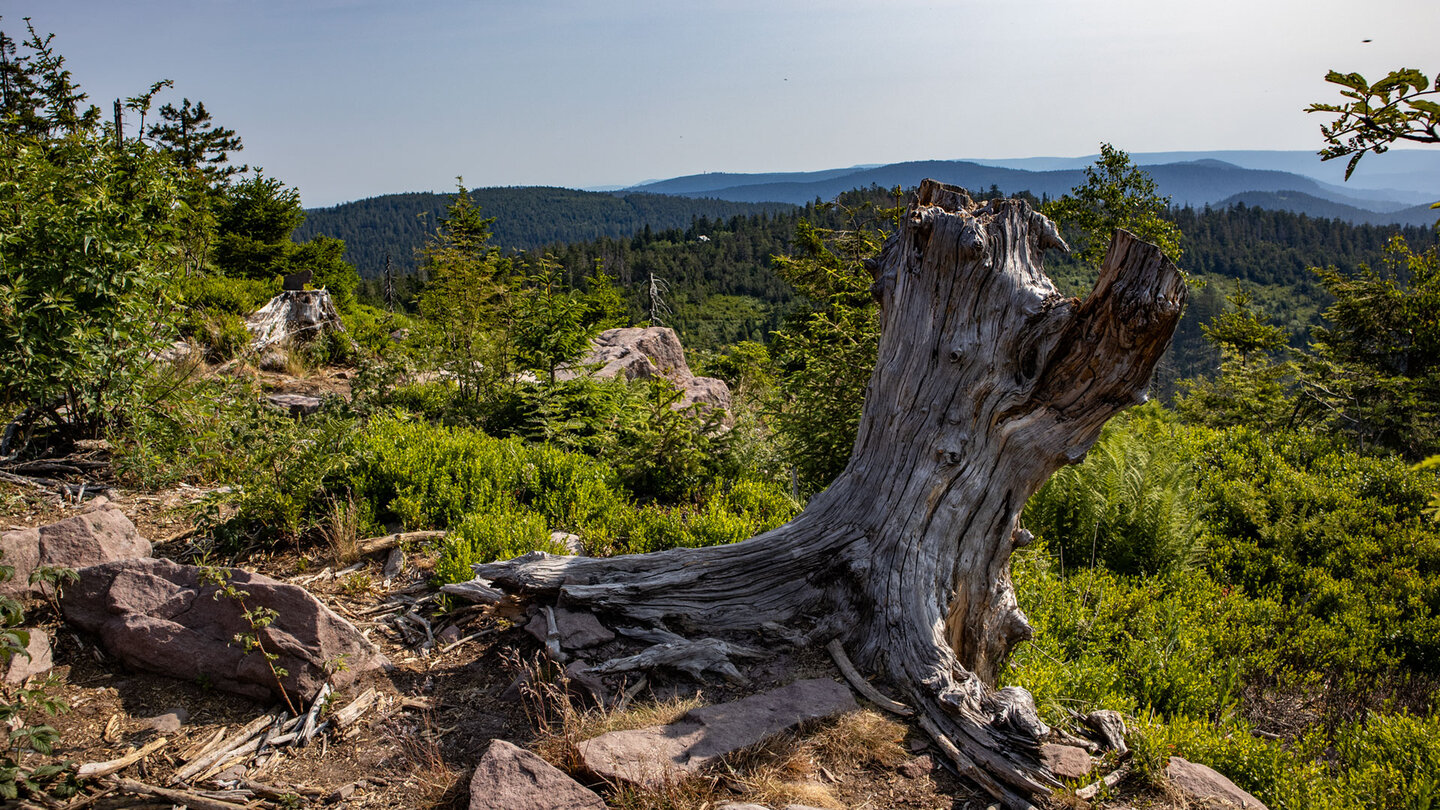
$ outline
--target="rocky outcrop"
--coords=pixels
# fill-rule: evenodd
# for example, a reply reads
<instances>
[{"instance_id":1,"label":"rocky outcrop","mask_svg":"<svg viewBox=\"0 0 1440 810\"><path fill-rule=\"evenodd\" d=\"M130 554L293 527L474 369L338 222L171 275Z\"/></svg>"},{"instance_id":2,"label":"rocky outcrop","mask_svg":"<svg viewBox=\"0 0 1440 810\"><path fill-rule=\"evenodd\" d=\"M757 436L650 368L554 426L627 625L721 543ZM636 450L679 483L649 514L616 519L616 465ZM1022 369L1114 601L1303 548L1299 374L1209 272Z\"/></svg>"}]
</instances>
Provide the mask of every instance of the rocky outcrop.
<instances>
[{"instance_id":1,"label":"rocky outcrop","mask_svg":"<svg viewBox=\"0 0 1440 810\"><path fill-rule=\"evenodd\" d=\"M1267 810L1266 806L1253 796L1237 786L1230 780L1207 766L1172 756L1167 763L1165 774L1171 785L1195 806L1225 808L1232 810Z\"/></svg>"},{"instance_id":2,"label":"rocky outcrop","mask_svg":"<svg viewBox=\"0 0 1440 810\"><path fill-rule=\"evenodd\" d=\"M328 331L345 331L329 291L323 290L287 290L274 297L247 319L246 325L252 336L251 347L257 351L262 351L272 346L296 342L302 343L314 340Z\"/></svg>"},{"instance_id":3,"label":"rocky outcrop","mask_svg":"<svg viewBox=\"0 0 1440 810\"><path fill-rule=\"evenodd\" d=\"M848 687L826 678L797 681L781 688L727 703L697 708L670 725L606 733L576 746L587 769L608 780L620 780L655 788L694 772L720 756L754 744L808 720L832 716L858 708Z\"/></svg>"},{"instance_id":4,"label":"rocky outcrop","mask_svg":"<svg viewBox=\"0 0 1440 810\"><path fill-rule=\"evenodd\" d=\"M17 530L0 534L0 562L15 569L11 580L0 582L0 594L16 598L40 594L40 586L29 584L30 574L40 566L54 566L78 569L109 562L150 556L151 544L140 535L132 522L103 496L90 502L81 514L37 528Z\"/></svg>"},{"instance_id":5,"label":"rocky outcrop","mask_svg":"<svg viewBox=\"0 0 1440 810\"><path fill-rule=\"evenodd\" d=\"M577 364L576 369L595 369L589 373L601 378L625 377L630 380L664 378L675 384L683 393L680 408L698 404L705 410L716 409L727 411L731 408L731 394L727 384L721 379L694 376L685 359L683 348L674 330L667 327L633 327L607 330L593 339L590 352ZM584 371L569 370L564 376L577 376Z\"/></svg>"},{"instance_id":6,"label":"rocky outcrop","mask_svg":"<svg viewBox=\"0 0 1440 810\"><path fill-rule=\"evenodd\" d=\"M248 653L234 642L235 636L254 632L234 597L216 596L217 586L203 582L202 569L156 558L109 563L80 570L80 580L66 590L60 604L68 622L96 634L107 651L132 668L210 684L215 688L259 699L282 696L266 658L257 651ZM238 569L229 570L229 583L244 593L244 608L274 610L275 620L261 632L266 651L278 655L273 666L288 673L279 680L293 701L310 701L327 678L338 688L389 662L351 625L302 588Z\"/></svg>"},{"instance_id":7,"label":"rocky outcrop","mask_svg":"<svg viewBox=\"0 0 1440 810\"><path fill-rule=\"evenodd\" d=\"M497 739L492 742L475 770L470 783L470 810L603 810L606 806L597 794L587 789L536 755L503 740Z\"/></svg>"}]
</instances>

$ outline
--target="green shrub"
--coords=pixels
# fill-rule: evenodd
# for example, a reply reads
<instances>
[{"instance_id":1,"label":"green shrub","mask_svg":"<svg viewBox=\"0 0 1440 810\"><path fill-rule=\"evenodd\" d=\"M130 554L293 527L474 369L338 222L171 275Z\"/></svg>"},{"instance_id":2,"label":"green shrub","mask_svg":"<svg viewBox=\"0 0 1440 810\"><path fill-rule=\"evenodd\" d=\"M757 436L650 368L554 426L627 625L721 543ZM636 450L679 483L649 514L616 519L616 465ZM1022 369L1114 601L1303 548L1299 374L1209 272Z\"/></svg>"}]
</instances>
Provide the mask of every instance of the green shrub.
<instances>
[{"instance_id":1,"label":"green shrub","mask_svg":"<svg viewBox=\"0 0 1440 810\"><path fill-rule=\"evenodd\" d=\"M474 578L470 567L477 563L508 559L536 550L557 554L569 553L562 545L549 540L550 532L544 516L523 507L473 513L452 528L444 543L435 568L435 578L442 582L463 582Z\"/></svg>"},{"instance_id":2,"label":"green shrub","mask_svg":"<svg viewBox=\"0 0 1440 810\"><path fill-rule=\"evenodd\" d=\"M180 304L187 310L230 314L245 317L253 313L281 291L278 279L262 280L205 275L192 275L176 280L172 288L172 293Z\"/></svg>"}]
</instances>

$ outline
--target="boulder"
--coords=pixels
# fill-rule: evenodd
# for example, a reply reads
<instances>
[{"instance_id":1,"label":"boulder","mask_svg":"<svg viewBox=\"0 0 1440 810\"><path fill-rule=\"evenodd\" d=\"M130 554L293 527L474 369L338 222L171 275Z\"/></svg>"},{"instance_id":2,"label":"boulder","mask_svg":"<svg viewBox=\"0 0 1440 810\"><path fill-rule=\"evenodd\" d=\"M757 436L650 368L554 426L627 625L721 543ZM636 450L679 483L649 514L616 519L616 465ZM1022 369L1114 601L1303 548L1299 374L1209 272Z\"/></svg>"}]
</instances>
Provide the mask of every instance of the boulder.
<instances>
[{"instance_id":1,"label":"boulder","mask_svg":"<svg viewBox=\"0 0 1440 810\"><path fill-rule=\"evenodd\" d=\"M667 327L647 327L643 328L618 328L604 331L592 341L591 350L580 363L586 366L600 365L594 373L597 377L608 378L623 376L630 380L663 377L679 384L693 377L685 358L683 348L674 330Z\"/></svg>"},{"instance_id":2,"label":"boulder","mask_svg":"<svg viewBox=\"0 0 1440 810\"><path fill-rule=\"evenodd\" d=\"M698 405L704 410L717 409L728 412L731 404L731 391L722 379L694 376L685 359L683 348L674 330L667 327L607 329L593 340L588 354L577 364L576 369L596 369L589 373L601 378L624 377L629 380L664 378L675 384L682 392L682 398L676 407L681 408ZM561 378L578 376L582 372L571 369L560 373Z\"/></svg>"},{"instance_id":3,"label":"boulder","mask_svg":"<svg viewBox=\"0 0 1440 810\"><path fill-rule=\"evenodd\" d=\"M29 640L25 650L27 654L15 653L3 668L3 682L10 685L19 685L32 676L45 674L53 667L53 662L49 636L45 631L37 628L28 630Z\"/></svg>"},{"instance_id":4,"label":"boulder","mask_svg":"<svg viewBox=\"0 0 1440 810\"><path fill-rule=\"evenodd\" d=\"M497 739L492 741L475 770L470 783L470 810L602 810L607 806L599 797L539 757L504 740Z\"/></svg>"},{"instance_id":5,"label":"boulder","mask_svg":"<svg viewBox=\"0 0 1440 810\"><path fill-rule=\"evenodd\" d=\"M1088 752L1076 746L1046 743L1041 745L1040 750L1041 761L1044 766L1062 780L1079 780L1088 776L1094 767L1094 762Z\"/></svg>"},{"instance_id":6,"label":"boulder","mask_svg":"<svg viewBox=\"0 0 1440 810\"><path fill-rule=\"evenodd\" d=\"M16 598L41 595L40 587L29 583L30 574L39 566L60 566L77 569L109 562L150 556L151 544L139 534L134 525L121 511L102 496L90 502L80 514L37 528L11 531L0 534L0 562L13 567L14 575L10 580L0 583L0 594Z\"/></svg>"},{"instance_id":7,"label":"boulder","mask_svg":"<svg viewBox=\"0 0 1440 810\"><path fill-rule=\"evenodd\" d=\"M329 292L323 290L286 290L273 298L248 318L245 324L252 335L251 348L261 352L270 347L287 343L303 343L313 341L329 331L344 332L344 328Z\"/></svg>"},{"instance_id":8,"label":"boulder","mask_svg":"<svg viewBox=\"0 0 1440 810\"><path fill-rule=\"evenodd\" d=\"M1238 808L1242 810L1267 810L1266 806L1250 794L1237 786L1230 780L1207 766L1172 756L1168 762L1165 773L1168 780L1189 802L1204 806Z\"/></svg>"},{"instance_id":9,"label":"boulder","mask_svg":"<svg viewBox=\"0 0 1440 810\"><path fill-rule=\"evenodd\" d=\"M694 772L720 756L757 743L774 734L785 731L805 721L826 717L858 709L849 688L827 678L797 681L781 688L727 703L693 709L672 725L612 732L577 744L581 758L588 769L606 780L621 780L656 789Z\"/></svg>"},{"instance_id":10,"label":"boulder","mask_svg":"<svg viewBox=\"0 0 1440 810\"><path fill-rule=\"evenodd\" d=\"M551 543L566 549L567 553L576 556L584 556L585 552L582 538L578 535L571 533L560 531L555 531L550 534L549 539Z\"/></svg>"},{"instance_id":11,"label":"boulder","mask_svg":"<svg viewBox=\"0 0 1440 810\"><path fill-rule=\"evenodd\" d=\"M215 688L262 700L282 696L268 662L258 651L248 654L233 641L237 634L253 633L236 599L217 594L217 586L202 582L202 569L161 559L140 559L108 563L80 570L80 581L67 588L60 603L68 622L95 634L110 653L132 668L207 683ZM389 664L382 654L351 625L302 588L238 569L229 569L229 582L243 593L245 608L274 610L277 618L261 632L266 651L278 655L273 666L289 672L280 680L292 700L309 702L326 679L341 689L361 675ZM339 661L345 666L330 674Z\"/></svg>"},{"instance_id":12,"label":"boulder","mask_svg":"<svg viewBox=\"0 0 1440 810\"><path fill-rule=\"evenodd\" d=\"M692 377L682 387L682 397L678 407L685 408L698 405L702 411L708 412L715 409L728 412L732 404L731 392L726 382L717 378L703 377Z\"/></svg>"}]
</instances>

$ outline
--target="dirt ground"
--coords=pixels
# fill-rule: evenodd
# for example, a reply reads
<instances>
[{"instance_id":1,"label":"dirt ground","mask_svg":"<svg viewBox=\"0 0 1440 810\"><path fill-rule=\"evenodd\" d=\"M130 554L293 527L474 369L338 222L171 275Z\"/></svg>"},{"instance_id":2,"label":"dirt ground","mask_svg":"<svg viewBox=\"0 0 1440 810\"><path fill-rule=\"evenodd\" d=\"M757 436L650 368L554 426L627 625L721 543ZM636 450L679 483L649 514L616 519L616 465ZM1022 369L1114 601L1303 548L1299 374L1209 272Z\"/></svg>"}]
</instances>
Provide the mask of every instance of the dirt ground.
<instances>
[{"instance_id":1,"label":"dirt ground","mask_svg":"<svg viewBox=\"0 0 1440 810\"><path fill-rule=\"evenodd\" d=\"M376 642L394 665L393 671L348 688L331 702L332 709L344 706L369 686L381 692L379 703L343 732L329 732L302 748L288 748L221 773L195 790L223 790L242 777L293 795L284 799L256 799L252 806L467 807L469 774L493 738L533 747L546 740L516 690L517 662L534 658L541 645L522 629L529 608L515 604L430 611L436 633L449 638L479 636L447 651L438 643L425 655L366 612L401 593L430 594L429 569L434 562L422 548L409 551L405 572L389 582L383 579L384 552L346 570L320 553L289 550L252 557L239 565L305 587ZM63 740L55 758L87 763L113 760L162 736L153 719L180 709L187 717L162 748L119 774L152 785L164 785L190 754L224 728L232 731L274 708L185 681L129 670L103 653L87 635L62 625L43 601L29 605L26 624L50 630L54 643L56 693L71 709L55 718L29 718L53 723ZM606 792L613 806L713 809L718 802L754 799L755 770L784 774L829 806L853 808L987 808L991 803L944 767L925 767L942 759L917 729L897 727L903 736L903 762L897 765L795 762L801 739L746 756L744 766L719 769L689 794L660 797ZM750 686L740 688L722 683L699 683L682 674L652 674L631 706L695 696L707 703L728 700L804 677L841 677L822 650L793 655L783 653L749 667ZM113 488L106 493L156 545L155 554L187 563L193 505L207 490L183 486L155 493ZM38 526L73 514L79 505L15 484L0 483L0 530ZM90 786L77 799L49 806L96 807L173 806Z\"/></svg>"}]
</instances>

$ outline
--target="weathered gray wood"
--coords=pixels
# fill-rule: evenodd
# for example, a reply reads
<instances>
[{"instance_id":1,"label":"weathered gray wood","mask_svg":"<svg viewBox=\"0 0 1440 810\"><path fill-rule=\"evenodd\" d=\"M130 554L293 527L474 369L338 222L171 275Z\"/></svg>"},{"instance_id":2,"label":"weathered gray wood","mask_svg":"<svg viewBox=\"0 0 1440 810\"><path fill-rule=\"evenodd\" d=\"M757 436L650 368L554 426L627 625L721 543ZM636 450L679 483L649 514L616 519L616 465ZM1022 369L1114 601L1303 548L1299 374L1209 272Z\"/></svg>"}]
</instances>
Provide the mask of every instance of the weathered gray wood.
<instances>
[{"instance_id":1,"label":"weathered gray wood","mask_svg":"<svg viewBox=\"0 0 1440 810\"><path fill-rule=\"evenodd\" d=\"M1154 247L1121 230L1115 234L1094 290L1082 301L1062 296L1042 271L1043 251L1065 246L1052 223L1021 200L973 201L961 190L926 180L910 203L900 228L871 266L883 324L878 354L851 460L839 477L790 523L740 544L607 559L563 557L534 553L506 562L475 566L477 575L505 591L527 593L645 624L666 624L691 636L808 625L808 638L839 638L858 666L881 674L908 692L923 724L946 742L956 765L1010 807L1024 807L1059 784L1038 760L1038 742L1048 732L1024 689L994 689L995 678L1012 648L1031 634L1010 583L1010 554L1033 538L1018 523L1023 504L1056 468L1082 459L1111 415L1144 400L1149 379L1177 324L1187 293L1181 273Z\"/></svg>"}]
</instances>

